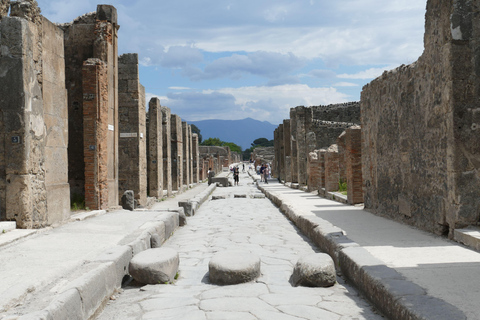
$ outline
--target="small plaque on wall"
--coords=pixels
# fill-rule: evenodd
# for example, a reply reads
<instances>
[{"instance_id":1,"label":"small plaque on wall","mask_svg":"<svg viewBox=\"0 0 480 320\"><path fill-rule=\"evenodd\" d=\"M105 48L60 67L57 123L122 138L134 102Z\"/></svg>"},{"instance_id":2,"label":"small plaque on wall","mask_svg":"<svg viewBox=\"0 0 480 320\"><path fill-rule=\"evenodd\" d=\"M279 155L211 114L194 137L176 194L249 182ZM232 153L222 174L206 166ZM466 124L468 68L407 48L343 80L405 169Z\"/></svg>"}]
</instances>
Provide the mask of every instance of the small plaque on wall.
<instances>
[{"instance_id":1,"label":"small plaque on wall","mask_svg":"<svg viewBox=\"0 0 480 320\"><path fill-rule=\"evenodd\" d=\"M120 137L123 138L133 138L131 137L135 138L137 137L137 133L120 133Z\"/></svg>"},{"instance_id":2,"label":"small plaque on wall","mask_svg":"<svg viewBox=\"0 0 480 320\"><path fill-rule=\"evenodd\" d=\"M11 139L12 143L15 144L19 144L21 143L21 139L20 136L12 136Z\"/></svg>"}]
</instances>

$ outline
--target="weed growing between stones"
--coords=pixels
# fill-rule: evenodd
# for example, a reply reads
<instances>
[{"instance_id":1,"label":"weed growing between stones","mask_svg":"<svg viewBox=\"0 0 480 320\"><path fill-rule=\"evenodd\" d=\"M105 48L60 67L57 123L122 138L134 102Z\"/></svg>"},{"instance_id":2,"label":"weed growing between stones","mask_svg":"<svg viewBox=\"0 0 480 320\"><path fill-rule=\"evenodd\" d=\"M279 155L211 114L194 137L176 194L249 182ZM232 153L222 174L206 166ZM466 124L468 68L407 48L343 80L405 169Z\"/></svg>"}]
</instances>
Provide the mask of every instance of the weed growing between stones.
<instances>
[{"instance_id":1,"label":"weed growing between stones","mask_svg":"<svg viewBox=\"0 0 480 320\"><path fill-rule=\"evenodd\" d=\"M85 210L89 210L89 208L87 207L85 207L85 199L83 195L74 193L71 197L71 209L72 211Z\"/></svg>"}]
</instances>

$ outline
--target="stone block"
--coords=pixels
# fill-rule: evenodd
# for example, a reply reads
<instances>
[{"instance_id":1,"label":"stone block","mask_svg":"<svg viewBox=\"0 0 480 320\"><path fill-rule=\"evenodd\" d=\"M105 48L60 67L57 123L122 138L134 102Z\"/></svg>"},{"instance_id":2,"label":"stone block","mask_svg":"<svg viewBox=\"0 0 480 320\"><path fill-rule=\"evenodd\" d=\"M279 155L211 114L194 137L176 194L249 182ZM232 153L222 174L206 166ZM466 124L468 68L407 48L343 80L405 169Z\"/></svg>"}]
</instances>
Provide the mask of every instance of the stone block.
<instances>
[{"instance_id":1,"label":"stone block","mask_svg":"<svg viewBox=\"0 0 480 320\"><path fill-rule=\"evenodd\" d=\"M224 251L216 254L212 257L209 263L209 278L211 283L221 285L230 285L248 282L253 280L260 276L260 268L261 262L260 257L249 252L233 251Z\"/></svg>"},{"instance_id":2,"label":"stone block","mask_svg":"<svg viewBox=\"0 0 480 320\"><path fill-rule=\"evenodd\" d=\"M332 259L328 254L322 253L316 253L310 255L304 256L298 260L294 268L290 281L293 286L322 287L328 287L333 286L336 282L336 273L334 263Z\"/></svg>"},{"instance_id":3,"label":"stone block","mask_svg":"<svg viewBox=\"0 0 480 320\"><path fill-rule=\"evenodd\" d=\"M158 284L171 283L173 282L178 271L179 263L179 255L175 250L168 248L156 248L152 249L146 250L134 256L130 262L129 267L129 273L138 282L146 284Z\"/></svg>"},{"instance_id":4,"label":"stone block","mask_svg":"<svg viewBox=\"0 0 480 320\"><path fill-rule=\"evenodd\" d=\"M122 196L122 205L123 209L132 211L135 209L134 196L134 192L131 190L126 190Z\"/></svg>"}]
</instances>

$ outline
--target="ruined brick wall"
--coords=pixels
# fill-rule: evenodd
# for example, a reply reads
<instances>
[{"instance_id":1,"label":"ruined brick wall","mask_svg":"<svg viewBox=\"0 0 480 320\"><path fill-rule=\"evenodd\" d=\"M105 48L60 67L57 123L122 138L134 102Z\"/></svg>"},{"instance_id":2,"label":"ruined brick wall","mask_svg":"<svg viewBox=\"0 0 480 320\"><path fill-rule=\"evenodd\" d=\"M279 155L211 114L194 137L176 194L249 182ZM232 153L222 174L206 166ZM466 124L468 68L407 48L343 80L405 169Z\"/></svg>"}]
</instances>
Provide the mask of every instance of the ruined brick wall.
<instances>
[{"instance_id":1,"label":"ruined brick wall","mask_svg":"<svg viewBox=\"0 0 480 320\"><path fill-rule=\"evenodd\" d=\"M451 233L453 229L478 222L480 213L480 174L480 142L477 131L479 127L480 117L478 97L480 92L479 72L480 24L479 8L471 1L462 0L452 1L429 0L427 4L425 43L424 53L415 64L400 67L383 75L364 87L361 97L363 143L362 147L363 177L365 184L365 209L399 220L439 234Z\"/></svg>"},{"instance_id":2,"label":"ruined brick wall","mask_svg":"<svg viewBox=\"0 0 480 320\"><path fill-rule=\"evenodd\" d=\"M108 129L108 73L106 64L101 59L90 59L84 62L82 78L83 80L83 90L85 97L83 103L84 147L85 177L85 206L93 210L106 209L109 207L108 167L109 161L109 155L107 143Z\"/></svg>"},{"instance_id":3,"label":"ruined brick wall","mask_svg":"<svg viewBox=\"0 0 480 320\"><path fill-rule=\"evenodd\" d=\"M160 101L158 98L152 98L149 103L148 129L147 127L148 134L147 170L148 176L148 194L150 197L163 198L163 145L162 147L163 140L162 115Z\"/></svg>"},{"instance_id":4,"label":"ruined brick wall","mask_svg":"<svg viewBox=\"0 0 480 320\"><path fill-rule=\"evenodd\" d=\"M163 137L162 145L163 167L163 189L167 191L167 196L172 196L172 155L171 144L172 146L171 137L171 110L167 107L163 106L161 107L162 117L162 139Z\"/></svg>"},{"instance_id":5,"label":"ruined brick wall","mask_svg":"<svg viewBox=\"0 0 480 320\"><path fill-rule=\"evenodd\" d=\"M346 164L347 160L346 145L346 131L345 131L337 138L336 143L338 147L339 159L339 181L342 183L348 182L347 181Z\"/></svg>"},{"instance_id":6,"label":"ruined brick wall","mask_svg":"<svg viewBox=\"0 0 480 320\"><path fill-rule=\"evenodd\" d=\"M183 142L182 123L181 119L178 115L172 114L170 118L171 126L171 165L172 187L173 190L181 190L183 182Z\"/></svg>"},{"instance_id":7,"label":"ruined brick wall","mask_svg":"<svg viewBox=\"0 0 480 320\"><path fill-rule=\"evenodd\" d=\"M138 54L124 54L119 57L118 62L118 110L119 118L118 122L119 142L119 167L118 171L119 175L119 194L122 195L127 190L133 190L135 198L140 206L146 205L147 191L146 132L146 113L145 90L140 83L138 67Z\"/></svg>"},{"instance_id":8,"label":"ruined brick wall","mask_svg":"<svg viewBox=\"0 0 480 320\"><path fill-rule=\"evenodd\" d=\"M119 204L118 195L118 81L117 75L118 73L117 32L118 27L116 10L113 6L105 5L98 5L95 13L87 14L76 19L72 23L59 25L64 31L65 55L65 80L68 91L69 137L68 155L69 163L69 181L72 195L83 195L85 179L84 171L83 136L83 109L82 70L83 62L90 58L97 58L105 62L107 66L108 90L109 130L107 134L109 154L108 171L109 205L114 206Z\"/></svg>"},{"instance_id":9,"label":"ruined brick wall","mask_svg":"<svg viewBox=\"0 0 480 320\"><path fill-rule=\"evenodd\" d=\"M69 186L67 182L67 148L68 138L66 134L67 114L63 56L63 32L39 14L40 11L33 2L28 6L12 3L11 17L6 17L9 3L2 1L0 5L0 45L2 49L0 55L0 64L5 73L0 79L0 134L2 138L0 145L0 220L15 220L19 228L39 228L66 219L70 213Z\"/></svg>"}]
</instances>

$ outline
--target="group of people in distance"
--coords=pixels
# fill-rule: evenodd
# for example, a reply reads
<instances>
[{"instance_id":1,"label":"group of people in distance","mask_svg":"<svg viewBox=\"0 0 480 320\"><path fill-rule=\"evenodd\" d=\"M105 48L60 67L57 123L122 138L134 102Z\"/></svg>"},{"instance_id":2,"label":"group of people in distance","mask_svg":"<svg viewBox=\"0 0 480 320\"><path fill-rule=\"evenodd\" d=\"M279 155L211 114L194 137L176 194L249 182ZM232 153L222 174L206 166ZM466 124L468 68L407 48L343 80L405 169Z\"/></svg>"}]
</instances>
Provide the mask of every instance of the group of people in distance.
<instances>
[{"instance_id":1,"label":"group of people in distance","mask_svg":"<svg viewBox=\"0 0 480 320\"><path fill-rule=\"evenodd\" d=\"M268 178L270 178L270 172L271 174L270 165L268 164L263 164L258 166L257 165L256 171L261 177L261 182L269 183L268 182ZM240 170L238 165L230 169L233 173L234 185L239 185L239 174ZM242 167L243 165L243 171L241 172L245 172L245 165L243 162ZM252 168L250 165L250 169Z\"/></svg>"}]
</instances>

